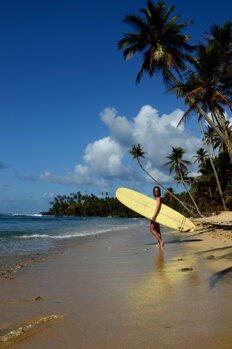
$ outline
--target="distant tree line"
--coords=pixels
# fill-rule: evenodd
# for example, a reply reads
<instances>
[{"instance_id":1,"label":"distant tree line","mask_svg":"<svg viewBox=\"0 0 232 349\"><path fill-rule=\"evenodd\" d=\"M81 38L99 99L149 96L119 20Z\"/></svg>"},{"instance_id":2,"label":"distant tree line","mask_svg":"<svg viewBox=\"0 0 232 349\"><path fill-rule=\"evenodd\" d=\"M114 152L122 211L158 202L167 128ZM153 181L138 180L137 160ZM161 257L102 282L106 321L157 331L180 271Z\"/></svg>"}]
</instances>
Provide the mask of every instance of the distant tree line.
<instances>
[{"instance_id":1,"label":"distant tree line","mask_svg":"<svg viewBox=\"0 0 232 349\"><path fill-rule=\"evenodd\" d=\"M57 195L54 200L50 202L51 206L47 212L42 212L43 215L70 216L114 217L119 217L138 218L142 216L131 210L119 202L116 198L107 196L100 198L92 194L88 195L84 194L84 195L79 191L76 193L71 193L69 196L65 195ZM178 201L176 201L167 191L162 198L163 203L176 210L185 214L189 215L183 208ZM188 205L189 199L188 194L185 192L179 194L175 194L179 199L185 201L186 205ZM169 192L174 193L174 191L172 188L168 188ZM152 193L152 187L151 190Z\"/></svg>"},{"instance_id":2,"label":"distant tree line","mask_svg":"<svg viewBox=\"0 0 232 349\"><path fill-rule=\"evenodd\" d=\"M129 209L119 202L116 198L110 197L107 194L104 198L100 198L92 194L88 195L84 194L84 195L79 191L76 193L71 193L70 196L62 195L57 195L51 203L50 201L51 207L48 212L43 212L44 215L72 216L92 216L105 217L109 216L118 217L141 217L141 216Z\"/></svg>"}]
</instances>

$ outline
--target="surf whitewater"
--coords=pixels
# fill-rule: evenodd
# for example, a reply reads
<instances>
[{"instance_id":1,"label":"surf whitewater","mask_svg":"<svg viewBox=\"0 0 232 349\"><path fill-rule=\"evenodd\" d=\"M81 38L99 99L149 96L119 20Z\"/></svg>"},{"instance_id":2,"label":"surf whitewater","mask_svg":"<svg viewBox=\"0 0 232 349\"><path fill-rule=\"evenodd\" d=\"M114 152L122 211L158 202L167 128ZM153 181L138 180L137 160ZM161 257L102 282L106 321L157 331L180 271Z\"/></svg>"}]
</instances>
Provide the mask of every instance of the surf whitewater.
<instances>
[{"instance_id":1,"label":"surf whitewater","mask_svg":"<svg viewBox=\"0 0 232 349\"><path fill-rule=\"evenodd\" d=\"M13 257L17 255L34 254L46 252L59 246L66 242L87 236L100 234L119 229L126 229L134 225L147 224L147 221L141 218L135 219L137 218L93 217L65 217L34 215L0 215L0 257Z\"/></svg>"}]
</instances>

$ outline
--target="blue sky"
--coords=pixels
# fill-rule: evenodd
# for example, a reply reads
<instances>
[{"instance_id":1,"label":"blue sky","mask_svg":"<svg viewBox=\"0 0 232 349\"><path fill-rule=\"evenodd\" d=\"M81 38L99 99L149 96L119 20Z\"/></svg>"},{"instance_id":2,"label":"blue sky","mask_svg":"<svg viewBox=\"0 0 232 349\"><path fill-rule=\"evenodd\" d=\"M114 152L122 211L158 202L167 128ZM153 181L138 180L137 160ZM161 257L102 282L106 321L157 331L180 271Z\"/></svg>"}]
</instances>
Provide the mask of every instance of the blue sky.
<instances>
[{"instance_id":1,"label":"blue sky","mask_svg":"<svg viewBox=\"0 0 232 349\"><path fill-rule=\"evenodd\" d=\"M174 126L185 109L182 101L167 93L160 77L156 75L152 80L145 76L139 84L134 83L141 61L139 56L126 62L117 47L117 43L125 32L130 32L131 28L121 21L127 13L137 13L140 8L145 6L146 1L136 0L87 1L53 0L27 1L9 0L0 2L0 45L1 49L0 80L0 113L1 117L0 158L0 213L35 213L48 209L50 200L57 194L67 194L78 191L99 195L107 191L112 196L119 185L150 193L153 183L149 182L127 153L133 144L141 143L147 153L144 165L166 185L173 185L172 180L167 171L162 165L165 161L165 156L171 152L171 146L183 146L186 150L186 157L190 159L201 144L199 131L194 118L177 130ZM189 26L187 31L192 37L191 43L195 44L203 38L204 33L214 23L221 25L230 19L232 4L228 1L187 1L166 1L167 5L173 4L177 7L175 13L181 14L180 23L191 19L195 22Z\"/></svg>"}]
</instances>

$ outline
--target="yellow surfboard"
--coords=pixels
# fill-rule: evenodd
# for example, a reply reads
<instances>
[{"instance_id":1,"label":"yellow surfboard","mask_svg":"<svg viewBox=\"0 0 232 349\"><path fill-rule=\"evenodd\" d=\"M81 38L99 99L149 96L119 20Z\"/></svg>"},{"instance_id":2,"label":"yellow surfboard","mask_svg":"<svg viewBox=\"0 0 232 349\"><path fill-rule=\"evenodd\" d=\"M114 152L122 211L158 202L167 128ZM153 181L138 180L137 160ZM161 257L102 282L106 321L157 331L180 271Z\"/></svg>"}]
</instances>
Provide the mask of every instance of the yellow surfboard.
<instances>
[{"instance_id":1,"label":"yellow surfboard","mask_svg":"<svg viewBox=\"0 0 232 349\"><path fill-rule=\"evenodd\" d=\"M119 201L126 206L134 211L147 218L151 220L155 210L156 204L155 200L145 195L130 189L124 188L119 188L116 192L116 196ZM170 228L183 232L193 232L195 229L195 225L188 219L181 214L169 207L162 203L161 208L156 220L159 223Z\"/></svg>"}]
</instances>

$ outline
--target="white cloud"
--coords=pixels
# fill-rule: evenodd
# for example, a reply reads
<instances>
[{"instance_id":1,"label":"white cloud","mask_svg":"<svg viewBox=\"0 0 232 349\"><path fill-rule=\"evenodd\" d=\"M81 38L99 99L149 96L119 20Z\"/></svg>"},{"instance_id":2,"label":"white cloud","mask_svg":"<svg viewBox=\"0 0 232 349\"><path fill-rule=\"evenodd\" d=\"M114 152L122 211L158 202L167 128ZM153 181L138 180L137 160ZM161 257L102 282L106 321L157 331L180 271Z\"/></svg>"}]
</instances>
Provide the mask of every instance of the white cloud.
<instances>
[{"instance_id":1,"label":"white cloud","mask_svg":"<svg viewBox=\"0 0 232 349\"><path fill-rule=\"evenodd\" d=\"M150 163L152 168L157 168L162 172L165 170L162 166L165 161L165 157L172 152L172 147L181 146L186 150L186 157L191 157L199 147L201 143L201 141L195 137L188 134L185 130L183 125L177 128L176 126L183 113L184 112L178 109L170 114L165 114L160 117L157 110L148 105L141 108L139 113L134 120L134 136L135 144L139 143L143 146L147 159Z\"/></svg>"},{"instance_id":2,"label":"white cloud","mask_svg":"<svg viewBox=\"0 0 232 349\"><path fill-rule=\"evenodd\" d=\"M55 194L53 193L43 193L42 196L43 199L49 199L49 200L54 198L55 196Z\"/></svg>"},{"instance_id":3,"label":"white cloud","mask_svg":"<svg viewBox=\"0 0 232 349\"><path fill-rule=\"evenodd\" d=\"M117 116L117 112L116 109L105 108L100 114L101 118L102 121L109 127L110 135L113 139L116 139L121 146L126 146L131 143L133 142L133 123L128 120L125 116Z\"/></svg>"},{"instance_id":4,"label":"white cloud","mask_svg":"<svg viewBox=\"0 0 232 349\"><path fill-rule=\"evenodd\" d=\"M123 151L121 146L118 142L113 139L109 137L104 138L87 145L83 158L85 162L93 172L91 173L105 177L115 177L120 176L126 172L126 169L122 161L123 155Z\"/></svg>"},{"instance_id":5,"label":"white cloud","mask_svg":"<svg viewBox=\"0 0 232 349\"><path fill-rule=\"evenodd\" d=\"M60 184L75 185L84 185L91 184L91 180L87 173L89 170L86 166L78 165L76 165L73 172L66 171L66 174L62 176L55 175L51 173L48 171L46 171L42 174L36 179L35 180L43 182L48 182Z\"/></svg>"},{"instance_id":6,"label":"white cloud","mask_svg":"<svg viewBox=\"0 0 232 349\"><path fill-rule=\"evenodd\" d=\"M158 182L163 183L170 183L172 181L172 177L166 174L162 171L158 169L153 168L151 163L148 161L146 165L146 169L151 176L155 178ZM151 183L152 180L148 175L148 179Z\"/></svg>"},{"instance_id":7,"label":"white cloud","mask_svg":"<svg viewBox=\"0 0 232 349\"><path fill-rule=\"evenodd\" d=\"M68 171L62 176L58 176L46 171L37 178L31 177L30 179L40 181L76 185L92 185L96 186L102 190L109 190L112 186L112 184L120 181L126 186L131 186L136 183L144 183L145 177L136 165L131 165L132 161L128 162L128 151L134 145L140 144L146 153L145 157L142 161L145 168L156 178L163 183L170 183L172 180L168 173L168 168L162 167L166 160L166 156L171 153L173 147L179 146L185 149L185 158L191 160L193 156L201 145L201 140L187 133L183 124L177 128L176 126L184 112L178 109L169 114L164 114L160 116L157 109L145 104L141 109L138 114L133 120L129 120L124 116L120 116L114 108L106 108L100 114L101 120L109 127L109 135L105 137L87 145L83 155L83 163L75 165L73 172ZM29 179L25 177L22 179Z\"/></svg>"}]
</instances>

